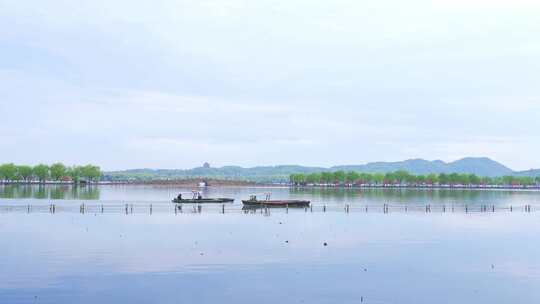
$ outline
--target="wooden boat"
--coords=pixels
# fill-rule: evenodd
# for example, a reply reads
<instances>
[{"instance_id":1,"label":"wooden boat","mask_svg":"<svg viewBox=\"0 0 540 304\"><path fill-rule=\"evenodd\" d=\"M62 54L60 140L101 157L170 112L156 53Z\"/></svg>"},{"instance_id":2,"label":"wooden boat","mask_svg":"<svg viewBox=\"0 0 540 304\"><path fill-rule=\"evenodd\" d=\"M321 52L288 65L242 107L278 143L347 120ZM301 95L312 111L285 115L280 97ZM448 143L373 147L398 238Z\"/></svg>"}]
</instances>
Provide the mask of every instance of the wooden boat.
<instances>
[{"instance_id":1,"label":"wooden boat","mask_svg":"<svg viewBox=\"0 0 540 304\"><path fill-rule=\"evenodd\" d=\"M193 204L198 203L229 203L234 202L234 199L230 198L205 198L197 199L199 198L191 199L181 199L175 198L171 201L174 203L189 203Z\"/></svg>"},{"instance_id":2,"label":"wooden boat","mask_svg":"<svg viewBox=\"0 0 540 304\"><path fill-rule=\"evenodd\" d=\"M245 207L270 207L268 208L277 207L287 207L294 208L309 207L311 201L305 200L270 200L270 196L267 195L265 200L258 200L255 195L251 195L249 200L241 200Z\"/></svg>"},{"instance_id":3,"label":"wooden boat","mask_svg":"<svg viewBox=\"0 0 540 304\"><path fill-rule=\"evenodd\" d=\"M200 192L195 191L192 193L194 197L185 199L184 197L183 199L181 194L180 194L171 201L174 203L186 203L190 204L211 203L229 203L234 202L234 198L203 198Z\"/></svg>"}]
</instances>

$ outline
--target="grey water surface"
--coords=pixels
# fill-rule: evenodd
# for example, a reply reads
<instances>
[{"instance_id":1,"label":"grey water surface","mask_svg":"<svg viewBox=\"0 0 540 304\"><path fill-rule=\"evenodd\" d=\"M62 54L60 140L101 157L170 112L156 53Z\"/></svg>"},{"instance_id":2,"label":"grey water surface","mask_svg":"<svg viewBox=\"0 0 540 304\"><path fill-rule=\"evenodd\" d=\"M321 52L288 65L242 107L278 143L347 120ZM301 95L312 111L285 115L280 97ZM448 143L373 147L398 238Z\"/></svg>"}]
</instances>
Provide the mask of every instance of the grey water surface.
<instances>
[{"instance_id":1,"label":"grey water surface","mask_svg":"<svg viewBox=\"0 0 540 304\"><path fill-rule=\"evenodd\" d=\"M500 207L497 212L366 212L343 212L340 207L325 212L307 212L299 210L245 213L233 208L225 214L214 212L164 212L123 214L119 212L56 212L0 212L0 303L327 303L538 303L540 299L540 212L535 211L540 201L540 193L533 191L387 190L292 189L286 188L207 188L203 194L210 196L231 196L238 199L232 206L241 205L238 200L252 193L272 192L274 197L309 199L319 206L365 205L466 204L473 206L487 204ZM34 205L55 203L61 205L97 204L110 205L128 202L141 205L173 206L169 201L177 192L192 190L172 187L131 186L68 187L63 186L0 186L0 206ZM509 211L501 207L531 204L534 212Z\"/></svg>"}]
</instances>

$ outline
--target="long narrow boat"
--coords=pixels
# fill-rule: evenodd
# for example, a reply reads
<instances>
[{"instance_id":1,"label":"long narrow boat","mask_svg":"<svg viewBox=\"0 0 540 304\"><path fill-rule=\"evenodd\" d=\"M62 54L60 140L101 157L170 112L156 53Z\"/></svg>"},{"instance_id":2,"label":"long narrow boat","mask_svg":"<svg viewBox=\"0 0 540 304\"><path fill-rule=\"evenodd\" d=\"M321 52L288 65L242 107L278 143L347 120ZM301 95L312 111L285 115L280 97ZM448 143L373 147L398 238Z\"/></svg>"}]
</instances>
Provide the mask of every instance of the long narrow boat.
<instances>
[{"instance_id":1,"label":"long narrow boat","mask_svg":"<svg viewBox=\"0 0 540 304\"><path fill-rule=\"evenodd\" d=\"M242 200L242 203L247 207L292 207L290 208L299 207L307 207L310 205L310 201L306 200L269 200L270 196L268 194L265 200L257 200L256 196L252 195L249 200Z\"/></svg>"},{"instance_id":2,"label":"long narrow boat","mask_svg":"<svg viewBox=\"0 0 540 304\"><path fill-rule=\"evenodd\" d=\"M234 202L234 199L230 198L203 198L185 199L181 199L175 198L171 201L174 203L192 203L190 204L199 203L229 203Z\"/></svg>"}]
</instances>

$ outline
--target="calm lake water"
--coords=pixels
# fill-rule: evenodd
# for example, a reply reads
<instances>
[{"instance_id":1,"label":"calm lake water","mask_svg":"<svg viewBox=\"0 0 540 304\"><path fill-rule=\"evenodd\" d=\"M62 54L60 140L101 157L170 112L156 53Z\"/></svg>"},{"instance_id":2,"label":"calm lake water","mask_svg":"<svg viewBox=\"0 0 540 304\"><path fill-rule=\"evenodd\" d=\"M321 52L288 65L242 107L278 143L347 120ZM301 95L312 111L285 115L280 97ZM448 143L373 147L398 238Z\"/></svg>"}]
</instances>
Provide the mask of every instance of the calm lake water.
<instances>
[{"instance_id":1,"label":"calm lake water","mask_svg":"<svg viewBox=\"0 0 540 304\"><path fill-rule=\"evenodd\" d=\"M0 186L0 219L0 303L330 303L540 303L540 211L540 192L527 191L326 190L316 189L208 188L203 195L245 198L252 193L272 192L275 198L312 199L318 212L274 210L270 213L242 213L239 200L231 205L224 215L217 212L172 212L170 200L178 192L192 189L147 186L47 187ZM496 212L442 212L439 208L429 213L420 211L406 212L397 207L388 214L378 211L384 203L396 206L441 205L497 206ZM25 208L8 210L6 206L46 206L52 203L59 205L59 212L24 212ZM81 203L110 207L104 212L78 212ZM126 215L110 206L133 204L141 211ZM342 207L347 204L372 208L366 213L361 207L348 214ZM525 212L517 206L532 205L533 212ZM146 208L151 203L156 211L150 214ZM328 205L328 212L321 212L322 205ZM516 206L514 212L508 211L507 206Z\"/></svg>"}]
</instances>

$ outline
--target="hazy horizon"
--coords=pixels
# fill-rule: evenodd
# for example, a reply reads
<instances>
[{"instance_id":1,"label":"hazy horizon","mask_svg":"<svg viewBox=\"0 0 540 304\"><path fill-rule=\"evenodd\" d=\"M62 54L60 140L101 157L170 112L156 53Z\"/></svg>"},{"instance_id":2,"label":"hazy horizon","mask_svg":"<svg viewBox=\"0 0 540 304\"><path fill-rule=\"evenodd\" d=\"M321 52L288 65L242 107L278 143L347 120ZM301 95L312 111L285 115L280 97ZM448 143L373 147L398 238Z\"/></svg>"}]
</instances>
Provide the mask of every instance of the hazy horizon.
<instances>
[{"instance_id":1,"label":"hazy horizon","mask_svg":"<svg viewBox=\"0 0 540 304\"><path fill-rule=\"evenodd\" d=\"M540 21L540 3L536 1L426 1L303 1L155 1L146 4L127 1L26 1L0 0L0 112L0 162L27 164L62 162L69 164L95 163L107 171L135 168L193 168L209 161L213 166L236 165L245 167L286 164L325 167L420 158L447 162L470 156L488 157L515 170L538 168L540 95Z\"/></svg>"},{"instance_id":2,"label":"hazy horizon","mask_svg":"<svg viewBox=\"0 0 540 304\"><path fill-rule=\"evenodd\" d=\"M156 170L188 170L196 168L203 167L207 163L209 164L211 168L236 167L248 168L263 167L295 166L308 167L330 168L334 167L347 166L357 166L366 165L372 163L377 163L378 161L373 162L363 162L344 164L337 164L328 166L324 166L296 164L264 164L253 166L242 166L234 164L214 164L210 162L206 162L192 167L175 168L171 167L140 167L126 168L114 170L105 170L108 171L123 171L143 169ZM479 157L468 157L447 161L436 159L431 160L419 158L407 159L400 160L396 161L383 162L386 163L401 162L415 160L422 160L432 162L441 161L447 164L464 159L469 158L478 159L486 157L477 156ZM516 172L525 171L533 169L540 169L540 168L531 168L523 170L517 170L503 163L499 162L498 163ZM490 158L487 158L493 161L498 162Z\"/></svg>"}]
</instances>

